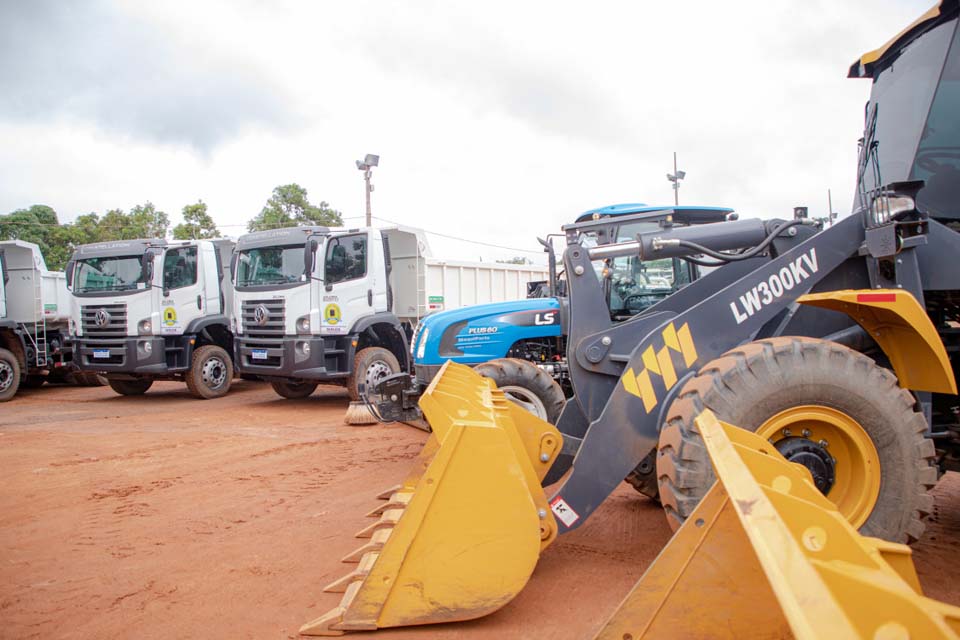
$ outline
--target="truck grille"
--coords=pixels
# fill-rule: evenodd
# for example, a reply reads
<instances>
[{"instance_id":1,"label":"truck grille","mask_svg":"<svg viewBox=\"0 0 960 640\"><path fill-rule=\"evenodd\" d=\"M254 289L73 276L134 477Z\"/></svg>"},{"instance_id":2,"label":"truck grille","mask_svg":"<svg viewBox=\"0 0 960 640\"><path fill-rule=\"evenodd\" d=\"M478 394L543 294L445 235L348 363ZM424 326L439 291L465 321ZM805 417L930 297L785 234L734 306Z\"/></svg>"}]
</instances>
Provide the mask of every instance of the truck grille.
<instances>
[{"instance_id":1,"label":"truck grille","mask_svg":"<svg viewBox=\"0 0 960 640\"><path fill-rule=\"evenodd\" d=\"M242 365L280 368L283 364L283 339L285 331L285 316L284 299L269 299L267 300L243 300L241 312L242 334L239 339ZM260 353L266 352L266 357L253 358L253 351Z\"/></svg>"},{"instance_id":2,"label":"truck grille","mask_svg":"<svg viewBox=\"0 0 960 640\"><path fill-rule=\"evenodd\" d=\"M106 305L99 305L81 306L81 325L84 337L93 338L125 338L127 328L127 310L125 304L110 304Z\"/></svg>"}]
</instances>

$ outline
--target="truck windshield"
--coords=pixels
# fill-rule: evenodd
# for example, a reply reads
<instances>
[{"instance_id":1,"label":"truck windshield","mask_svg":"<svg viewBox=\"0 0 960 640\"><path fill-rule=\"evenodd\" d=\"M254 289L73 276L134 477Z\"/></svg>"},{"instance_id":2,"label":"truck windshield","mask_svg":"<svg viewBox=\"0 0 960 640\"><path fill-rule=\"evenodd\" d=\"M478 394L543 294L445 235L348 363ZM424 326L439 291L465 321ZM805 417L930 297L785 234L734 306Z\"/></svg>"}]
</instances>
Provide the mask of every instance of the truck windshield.
<instances>
[{"instance_id":1,"label":"truck windshield","mask_svg":"<svg viewBox=\"0 0 960 640\"><path fill-rule=\"evenodd\" d=\"M237 274L237 286L257 286L283 284L300 282L304 273L304 244L296 245L264 247L240 251L238 259Z\"/></svg>"},{"instance_id":2,"label":"truck windshield","mask_svg":"<svg viewBox=\"0 0 960 640\"><path fill-rule=\"evenodd\" d=\"M143 287L141 255L134 256L117 256L90 258L77 261L75 269L75 290L79 293L87 293L103 291L124 291Z\"/></svg>"}]
</instances>

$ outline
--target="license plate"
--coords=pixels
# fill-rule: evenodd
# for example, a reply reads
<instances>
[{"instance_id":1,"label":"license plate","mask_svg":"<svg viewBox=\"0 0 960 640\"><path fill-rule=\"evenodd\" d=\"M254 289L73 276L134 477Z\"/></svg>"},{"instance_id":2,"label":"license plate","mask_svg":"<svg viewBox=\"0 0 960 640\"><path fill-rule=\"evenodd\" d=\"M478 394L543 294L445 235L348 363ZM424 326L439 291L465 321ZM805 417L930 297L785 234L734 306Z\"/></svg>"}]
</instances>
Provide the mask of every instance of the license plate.
<instances>
[{"instance_id":1,"label":"license plate","mask_svg":"<svg viewBox=\"0 0 960 640\"><path fill-rule=\"evenodd\" d=\"M267 349L253 349L252 352L252 359L257 360L265 360L268 358Z\"/></svg>"},{"instance_id":2,"label":"license plate","mask_svg":"<svg viewBox=\"0 0 960 640\"><path fill-rule=\"evenodd\" d=\"M107 359L110 357L110 353L109 349L93 349L93 357L97 359Z\"/></svg>"}]
</instances>

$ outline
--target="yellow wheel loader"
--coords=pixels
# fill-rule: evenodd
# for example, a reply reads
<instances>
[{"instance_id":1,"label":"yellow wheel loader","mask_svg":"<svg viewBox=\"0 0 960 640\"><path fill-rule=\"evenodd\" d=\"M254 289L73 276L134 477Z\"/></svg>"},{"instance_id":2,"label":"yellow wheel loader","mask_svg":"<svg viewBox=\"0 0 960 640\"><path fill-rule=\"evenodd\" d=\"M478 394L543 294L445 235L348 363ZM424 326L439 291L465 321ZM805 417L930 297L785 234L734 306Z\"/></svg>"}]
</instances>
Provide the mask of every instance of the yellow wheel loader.
<instances>
[{"instance_id":1,"label":"yellow wheel loader","mask_svg":"<svg viewBox=\"0 0 960 640\"><path fill-rule=\"evenodd\" d=\"M494 385L465 366L447 363L419 400L433 433L409 476L370 514L377 519L359 534L370 541L345 559L355 570L326 588L343 594L340 605L300 630L308 636L479 618L505 605L525 586L542 551L558 536L578 528L637 465L655 451L653 473L667 518L679 532L601 633L602 638L749 636L754 632L802 637L955 637L959 610L922 599L905 543L918 539L934 503L927 491L960 457L960 410L956 382L960 345L960 44L958 0L944 0L879 50L864 55L850 73L874 80L858 162L858 200L853 214L826 228L800 215L788 220L734 220L680 228L665 218L660 227L625 243L592 246L569 227L564 262L570 296L560 310L568 333L568 361L573 392L554 427L512 405ZM673 257L715 269L629 320L613 324L607 312L605 273L641 270L646 262Z\"/></svg>"}]
</instances>

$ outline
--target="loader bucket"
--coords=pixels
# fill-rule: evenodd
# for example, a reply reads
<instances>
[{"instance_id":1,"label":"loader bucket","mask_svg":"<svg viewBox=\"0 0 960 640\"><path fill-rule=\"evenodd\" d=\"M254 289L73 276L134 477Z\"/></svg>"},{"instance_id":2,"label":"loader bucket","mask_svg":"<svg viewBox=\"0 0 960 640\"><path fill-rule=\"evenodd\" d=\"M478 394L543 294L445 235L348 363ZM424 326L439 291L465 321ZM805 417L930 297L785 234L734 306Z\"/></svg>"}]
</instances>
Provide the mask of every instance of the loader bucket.
<instances>
[{"instance_id":1,"label":"loader bucket","mask_svg":"<svg viewBox=\"0 0 960 640\"><path fill-rule=\"evenodd\" d=\"M378 496L387 501L368 515L379 518L356 535L370 540L343 560L358 563L354 571L327 586L324 590L344 593L339 606L299 629L304 635L339 635L346 631L468 620L488 614L505 605L525 586L537 562L541 550L557 536L557 526L539 483L561 449L562 437L554 427L512 404L493 383L466 366L447 362L419 401L422 410L434 431L402 484Z\"/></svg>"},{"instance_id":2,"label":"loader bucket","mask_svg":"<svg viewBox=\"0 0 960 640\"><path fill-rule=\"evenodd\" d=\"M816 488L806 468L786 461L767 441L747 431L720 422L707 410L695 420L708 450L718 480L595 638L599 639L791 637L800 638L957 638L960 631L960 609L922 596L909 547L860 535Z\"/></svg>"}]
</instances>

